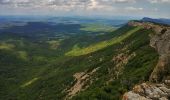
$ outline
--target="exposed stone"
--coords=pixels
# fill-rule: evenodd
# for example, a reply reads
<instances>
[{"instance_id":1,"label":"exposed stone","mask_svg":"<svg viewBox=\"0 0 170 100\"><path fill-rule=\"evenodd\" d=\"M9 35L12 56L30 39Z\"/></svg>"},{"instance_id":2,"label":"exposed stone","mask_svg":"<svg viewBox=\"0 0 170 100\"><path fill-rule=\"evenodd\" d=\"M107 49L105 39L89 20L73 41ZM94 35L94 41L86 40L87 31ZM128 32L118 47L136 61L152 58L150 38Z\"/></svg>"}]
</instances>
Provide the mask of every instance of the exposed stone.
<instances>
[{"instance_id":1,"label":"exposed stone","mask_svg":"<svg viewBox=\"0 0 170 100\"><path fill-rule=\"evenodd\" d=\"M163 97L158 100L169 100L167 98Z\"/></svg>"},{"instance_id":2,"label":"exposed stone","mask_svg":"<svg viewBox=\"0 0 170 100\"><path fill-rule=\"evenodd\" d=\"M123 100L153 100L151 99L145 98L144 96L140 96L140 95L135 93L131 91L124 94L126 95L123 96Z\"/></svg>"},{"instance_id":3,"label":"exposed stone","mask_svg":"<svg viewBox=\"0 0 170 100\"><path fill-rule=\"evenodd\" d=\"M151 29L156 32L154 34L150 34L151 39L150 42L150 46L156 49L159 55L159 59L157 64L150 76L149 81L152 82L161 83L165 82L165 84L160 84L146 83L142 83L144 84L134 86L133 90L124 94L123 99L124 100L169 100L170 96L170 89L167 87L170 86L170 27L166 26L157 25L149 22L138 22L133 21L128 23L128 25L134 26L138 26L142 27L146 29Z\"/></svg>"},{"instance_id":4,"label":"exposed stone","mask_svg":"<svg viewBox=\"0 0 170 100\"><path fill-rule=\"evenodd\" d=\"M165 80L165 84L170 85L170 80Z\"/></svg>"},{"instance_id":5,"label":"exposed stone","mask_svg":"<svg viewBox=\"0 0 170 100\"><path fill-rule=\"evenodd\" d=\"M124 100L168 100L168 97L170 97L170 92L168 88L167 89L166 85L162 84L161 85L159 84L143 83L144 84L136 85L133 89L133 90L124 94L123 99ZM162 87L157 87L160 86Z\"/></svg>"},{"instance_id":6,"label":"exposed stone","mask_svg":"<svg viewBox=\"0 0 170 100\"><path fill-rule=\"evenodd\" d=\"M100 68L96 68L94 69L90 72L86 73L88 72L82 72L76 73L72 76L74 77L76 82L75 83L73 86L68 89L65 90L68 92L68 94L65 99L65 100L70 99L74 96L79 92L84 90L89 86L85 86L86 83L90 80L91 76L92 75ZM92 81L89 82L92 83ZM84 87L86 88L83 88Z\"/></svg>"},{"instance_id":7,"label":"exposed stone","mask_svg":"<svg viewBox=\"0 0 170 100\"><path fill-rule=\"evenodd\" d=\"M169 76L170 68L169 69L170 65L170 27L166 26L159 25L148 22L140 22L132 21L128 23L129 25L134 26L138 26L142 27L146 29L151 29L156 33L149 36L151 37L150 44L152 47L156 49L159 55L159 60L156 67L154 69L151 75L149 80L153 82L162 82L165 78L166 80L166 76Z\"/></svg>"},{"instance_id":8,"label":"exposed stone","mask_svg":"<svg viewBox=\"0 0 170 100\"><path fill-rule=\"evenodd\" d=\"M115 76L114 79L118 79L121 74L123 74L124 67L122 66L125 65L128 63L129 59L132 59L130 58L137 56L135 55L137 54L133 53L129 55L122 53L120 54L119 54L113 57L112 61L114 62L116 66L113 68L113 71L109 69L111 73L111 71L112 71L114 75L111 76Z\"/></svg>"}]
</instances>

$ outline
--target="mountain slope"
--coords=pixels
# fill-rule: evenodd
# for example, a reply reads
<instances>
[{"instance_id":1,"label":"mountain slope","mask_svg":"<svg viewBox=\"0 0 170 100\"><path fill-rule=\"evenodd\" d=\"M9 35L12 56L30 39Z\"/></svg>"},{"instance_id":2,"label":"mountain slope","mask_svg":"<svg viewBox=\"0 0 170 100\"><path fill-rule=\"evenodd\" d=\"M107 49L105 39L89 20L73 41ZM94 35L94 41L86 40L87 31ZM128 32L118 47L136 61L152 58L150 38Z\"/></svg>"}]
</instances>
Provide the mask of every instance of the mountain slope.
<instances>
[{"instance_id":1,"label":"mountain slope","mask_svg":"<svg viewBox=\"0 0 170 100\"><path fill-rule=\"evenodd\" d=\"M149 46L149 40L150 42L149 35L153 32L148 30L140 29L140 30L136 32L131 36L124 40L119 44L110 46L111 49L110 54L104 56L106 57L110 57L107 62L102 63L104 64L99 65L100 71L97 73L96 71L97 77L98 75L96 82L93 83L88 89L74 97L74 99L79 100L86 98L84 99L97 99L101 100L105 99L114 100L121 99L121 97L122 93L129 89L133 86L133 84L147 80L154 67L156 64L158 57L157 59L158 56L155 50ZM100 54L103 56L102 52ZM102 51L105 52L107 51Z\"/></svg>"},{"instance_id":2,"label":"mountain slope","mask_svg":"<svg viewBox=\"0 0 170 100\"><path fill-rule=\"evenodd\" d=\"M135 86L132 91L128 92L129 93L124 94L123 100L132 100L137 99L150 100L154 99L165 100L169 100L170 98L170 77L170 68L169 70L170 58L170 27L166 26L157 25L149 22L145 23L135 22L131 22L130 25L135 26L140 26L146 29L151 29L156 32L155 33L150 35L151 39L150 42L150 46L156 49L159 54L159 59L156 66L155 67L148 80L149 82L138 85Z\"/></svg>"},{"instance_id":3,"label":"mountain slope","mask_svg":"<svg viewBox=\"0 0 170 100\"><path fill-rule=\"evenodd\" d=\"M139 28L141 27L138 27L134 28L135 29L129 31L123 35L119 36L120 37L115 37L110 40L103 41L96 44L92 45L89 46L84 48L74 47L72 50L72 51L67 52L66 55L71 56L78 56L88 54L99 50L107 47L112 45L120 43L131 35L141 29Z\"/></svg>"},{"instance_id":4,"label":"mountain slope","mask_svg":"<svg viewBox=\"0 0 170 100\"><path fill-rule=\"evenodd\" d=\"M80 42L81 44L84 35L80 38L72 38L61 41L61 43L58 50L50 50L45 42L32 42L24 38L20 38L16 37L15 39L4 39L6 40L1 39L1 42L6 42L5 49L3 44L1 44L0 53L1 54L0 59L0 69L1 73L0 78L2 81L0 84L0 90L1 94L0 99L5 100L15 99L20 100L62 100L66 99L79 100L96 100L117 100L122 99L123 94L127 91L132 89L135 84L141 83L148 80L156 65L158 61L159 56L157 51L150 46L150 35L155 34L153 30L131 25L126 25L113 32L96 37L94 41L91 36L87 36L87 41L89 40L94 42L84 45L80 45L81 48L76 49L72 49Z\"/></svg>"}]
</instances>

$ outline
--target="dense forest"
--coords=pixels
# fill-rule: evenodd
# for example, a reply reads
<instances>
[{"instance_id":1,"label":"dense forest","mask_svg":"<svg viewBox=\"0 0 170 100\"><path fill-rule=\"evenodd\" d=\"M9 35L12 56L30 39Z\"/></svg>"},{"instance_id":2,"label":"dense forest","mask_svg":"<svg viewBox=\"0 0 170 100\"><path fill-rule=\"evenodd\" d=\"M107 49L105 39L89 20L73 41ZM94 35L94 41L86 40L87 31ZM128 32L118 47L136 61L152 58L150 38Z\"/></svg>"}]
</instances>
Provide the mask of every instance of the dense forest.
<instances>
[{"instance_id":1,"label":"dense forest","mask_svg":"<svg viewBox=\"0 0 170 100\"><path fill-rule=\"evenodd\" d=\"M158 60L158 54L154 48L149 45L150 39L149 35L154 34L154 31L137 26L130 26L125 23L118 27L110 24L92 23L94 24L88 23L79 24L71 23L58 24L41 22L30 22L22 25L10 25L3 27L1 27L0 32L0 97L1 100L62 100L66 99L79 100L121 100L123 94L131 89L135 84L147 81L153 69L156 65Z\"/></svg>"}]
</instances>

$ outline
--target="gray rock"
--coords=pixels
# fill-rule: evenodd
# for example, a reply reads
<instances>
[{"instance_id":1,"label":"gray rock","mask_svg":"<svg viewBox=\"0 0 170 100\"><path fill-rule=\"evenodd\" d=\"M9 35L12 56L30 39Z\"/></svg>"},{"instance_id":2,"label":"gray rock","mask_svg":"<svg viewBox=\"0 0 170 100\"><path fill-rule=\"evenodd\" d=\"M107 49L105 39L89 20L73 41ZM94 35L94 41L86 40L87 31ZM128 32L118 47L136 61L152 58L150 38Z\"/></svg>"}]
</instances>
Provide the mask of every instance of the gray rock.
<instances>
[{"instance_id":1,"label":"gray rock","mask_svg":"<svg viewBox=\"0 0 170 100\"><path fill-rule=\"evenodd\" d=\"M142 22L130 21L128 25L134 26L138 26L142 27L146 29L152 29L155 33L150 35L150 46L156 49L159 55L160 55L159 60L156 67L154 69L151 75L150 74L150 79L149 79L150 81L158 83L158 82L162 82L164 78L168 75L170 76L168 72L170 71L169 64L170 66L170 27L168 26L159 25L148 22Z\"/></svg>"},{"instance_id":2,"label":"gray rock","mask_svg":"<svg viewBox=\"0 0 170 100\"><path fill-rule=\"evenodd\" d=\"M138 26L142 27L146 29L151 29L156 32L154 34L150 34L150 46L154 48L155 48L159 55L159 59L157 64L150 76L149 81L151 82L158 83L165 82L165 84L158 84L144 83L140 85L136 85L133 89L133 90L124 94L123 99L124 100L168 100L168 97L170 97L170 90L166 85L170 84L170 78L168 80L168 77L170 77L170 68L169 69L170 61L170 27L166 26L157 25L149 22L139 22L131 21L133 22L129 22L128 25L133 26Z\"/></svg>"},{"instance_id":3,"label":"gray rock","mask_svg":"<svg viewBox=\"0 0 170 100\"><path fill-rule=\"evenodd\" d=\"M169 93L168 95L169 91L169 89L165 86L167 85L161 84L156 84L146 83L142 83L144 84L137 85L134 87L132 91L125 93L123 97L124 97L123 100L168 100L168 98L170 95ZM160 86L162 87L157 87Z\"/></svg>"},{"instance_id":4,"label":"gray rock","mask_svg":"<svg viewBox=\"0 0 170 100\"><path fill-rule=\"evenodd\" d=\"M167 98L163 97L158 100L169 100Z\"/></svg>"}]
</instances>

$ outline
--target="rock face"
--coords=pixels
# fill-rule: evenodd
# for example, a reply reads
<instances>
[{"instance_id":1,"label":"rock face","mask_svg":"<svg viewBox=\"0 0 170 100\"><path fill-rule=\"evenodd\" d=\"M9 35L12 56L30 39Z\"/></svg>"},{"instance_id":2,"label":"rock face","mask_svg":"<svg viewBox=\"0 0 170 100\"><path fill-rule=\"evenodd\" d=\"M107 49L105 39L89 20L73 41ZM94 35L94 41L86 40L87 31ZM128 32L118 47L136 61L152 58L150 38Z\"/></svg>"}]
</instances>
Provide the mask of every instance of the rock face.
<instances>
[{"instance_id":1,"label":"rock face","mask_svg":"<svg viewBox=\"0 0 170 100\"><path fill-rule=\"evenodd\" d=\"M170 75L170 27L161 25L157 25L149 22L137 22L133 21L128 23L131 26L140 26L146 29L152 29L154 32L154 34L150 35L151 39L150 42L150 46L151 46L156 49L159 55L159 60L156 67L154 69L151 75L149 80L153 82L161 82L166 80L166 79L170 80L168 78Z\"/></svg>"},{"instance_id":2,"label":"rock face","mask_svg":"<svg viewBox=\"0 0 170 100\"><path fill-rule=\"evenodd\" d=\"M133 53L129 55L123 53L119 54L116 56L114 56L112 60L113 60L113 62L117 65L112 69L114 70L113 73L114 71L113 76L116 76L112 79L118 79L121 74L123 74L124 67L122 67L122 66L127 64L130 58L137 56L135 55L137 54ZM111 73L113 72L108 72Z\"/></svg>"},{"instance_id":3,"label":"rock face","mask_svg":"<svg viewBox=\"0 0 170 100\"><path fill-rule=\"evenodd\" d=\"M73 86L68 89L66 89L68 93L68 94L65 99L65 100L69 100L70 99L74 96L77 95L75 94L86 89L87 88L89 87L85 85L87 84L86 83L90 80L91 76L92 75L100 68L95 68L97 69L94 69L90 72L86 73L88 72L79 72L74 74L73 77L75 78L75 82ZM89 82L92 83L92 81Z\"/></svg>"},{"instance_id":4,"label":"rock face","mask_svg":"<svg viewBox=\"0 0 170 100\"><path fill-rule=\"evenodd\" d=\"M150 34L150 46L154 48L155 48L159 55L159 59L157 64L150 76L149 80L149 83L144 83L140 85L136 85L133 89L133 90L124 94L123 99L124 100L170 100L170 79L170 27L161 25L154 24L149 22L139 22L131 21L133 22L129 22L128 25L133 26L138 26L142 27L146 29L152 29L154 32L154 34Z\"/></svg>"},{"instance_id":5,"label":"rock face","mask_svg":"<svg viewBox=\"0 0 170 100\"><path fill-rule=\"evenodd\" d=\"M124 94L123 99L124 100L169 100L170 98L170 89L167 88L166 85L162 84L156 84L144 83L140 85L136 85L133 89L133 90Z\"/></svg>"},{"instance_id":6,"label":"rock face","mask_svg":"<svg viewBox=\"0 0 170 100\"><path fill-rule=\"evenodd\" d=\"M164 28L162 28L159 32L157 31L156 35L155 35L151 38L150 45L156 49L159 54L159 60L156 67L155 68L150 77L150 81L158 82L163 81L166 79L167 79L168 75L170 75L170 67L169 69L170 65L170 29Z\"/></svg>"}]
</instances>

